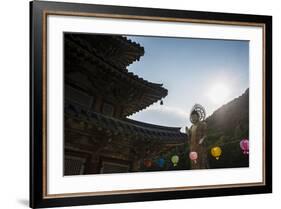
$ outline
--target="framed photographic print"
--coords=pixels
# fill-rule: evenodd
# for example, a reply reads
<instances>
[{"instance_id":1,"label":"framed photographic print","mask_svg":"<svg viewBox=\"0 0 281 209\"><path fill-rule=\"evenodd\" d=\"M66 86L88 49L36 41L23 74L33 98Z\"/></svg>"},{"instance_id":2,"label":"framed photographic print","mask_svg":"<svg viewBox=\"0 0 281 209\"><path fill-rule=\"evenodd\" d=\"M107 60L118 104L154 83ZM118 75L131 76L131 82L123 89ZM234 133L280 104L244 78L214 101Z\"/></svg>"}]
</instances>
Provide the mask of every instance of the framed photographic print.
<instances>
[{"instance_id":1,"label":"framed photographic print","mask_svg":"<svg viewBox=\"0 0 281 209\"><path fill-rule=\"evenodd\" d=\"M272 16L267 16L129 7L35 1L30 3L30 165L30 208L159 200L262 193L270 193L272 189L272 25Z\"/></svg>"}]
</instances>

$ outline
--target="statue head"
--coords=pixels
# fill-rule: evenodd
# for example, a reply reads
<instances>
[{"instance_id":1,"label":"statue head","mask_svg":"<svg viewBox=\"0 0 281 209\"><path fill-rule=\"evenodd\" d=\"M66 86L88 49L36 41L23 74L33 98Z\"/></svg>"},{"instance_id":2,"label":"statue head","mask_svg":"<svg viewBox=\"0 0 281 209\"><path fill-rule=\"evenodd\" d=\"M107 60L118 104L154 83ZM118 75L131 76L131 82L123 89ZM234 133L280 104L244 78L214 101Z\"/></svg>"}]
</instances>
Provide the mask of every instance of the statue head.
<instances>
[{"instance_id":1,"label":"statue head","mask_svg":"<svg viewBox=\"0 0 281 209\"><path fill-rule=\"evenodd\" d=\"M200 117L197 111L193 110L190 115L190 121L194 124L198 122L199 121L199 117Z\"/></svg>"},{"instance_id":2,"label":"statue head","mask_svg":"<svg viewBox=\"0 0 281 209\"><path fill-rule=\"evenodd\" d=\"M200 121L203 121L205 118L206 114L205 110L203 106L199 104L195 104L192 109L190 115L190 119L191 123L195 124L196 123Z\"/></svg>"}]
</instances>

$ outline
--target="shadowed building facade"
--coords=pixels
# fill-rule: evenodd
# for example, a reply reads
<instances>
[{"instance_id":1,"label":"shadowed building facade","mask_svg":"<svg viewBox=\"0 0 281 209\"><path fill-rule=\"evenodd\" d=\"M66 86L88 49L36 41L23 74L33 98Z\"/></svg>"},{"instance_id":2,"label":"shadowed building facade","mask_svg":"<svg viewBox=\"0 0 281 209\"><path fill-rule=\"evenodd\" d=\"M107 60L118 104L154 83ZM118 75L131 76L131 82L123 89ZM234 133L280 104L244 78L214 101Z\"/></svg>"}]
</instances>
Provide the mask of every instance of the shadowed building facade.
<instances>
[{"instance_id":1,"label":"shadowed building facade","mask_svg":"<svg viewBox=\"0 0 281 209\"><path fill-rule=\"evenodd\" d=\"M176 147L184 145L187 140L187 136L180 132L180 128L174 127L167 127L150 124L128 119L127 117L135 113L144 109L154 103L160 101L168 94L168 90L164 88L162 84L153 83L142 78L128 71L127 66L138 60L144 55L144 48L137 43L135 43L123 36L111 35L94 35L86 34L64 33L64 175L111 173L145 171L142 165L144 159L153 158Z\"/></svg>"}]
</instances>

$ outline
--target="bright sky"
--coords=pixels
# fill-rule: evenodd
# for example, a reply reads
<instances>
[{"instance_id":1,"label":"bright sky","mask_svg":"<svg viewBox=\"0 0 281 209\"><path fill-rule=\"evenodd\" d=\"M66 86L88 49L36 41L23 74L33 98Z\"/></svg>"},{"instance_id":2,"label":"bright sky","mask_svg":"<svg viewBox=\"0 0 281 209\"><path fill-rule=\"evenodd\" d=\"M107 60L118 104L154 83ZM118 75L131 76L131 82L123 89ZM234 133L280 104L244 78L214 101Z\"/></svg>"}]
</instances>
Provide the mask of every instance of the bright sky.
<instances>
[{"instance_id":1,"label":"bright sky","mask_svg":"<svg viewBox=\"0 0 281 209\"><path fill-rule=\"evenodd\" d=\"M162 83L165 88L168 89L168 95L163 99L164 105L161 106L158 102L141 111L130 116L131 119L165 126L180 127L190 126L189 115L191 109L195 103L199 103L205 107L208 117L215 110L224 104L241 95L249 86L249 50L248 41L220 40L195 39L179 38L143 37L139 36L128 36L128 38L142 45L145 50L144 56L139 61L132 64L127 69L149 81L157 83Z\"/></svg>"}]
</instances>

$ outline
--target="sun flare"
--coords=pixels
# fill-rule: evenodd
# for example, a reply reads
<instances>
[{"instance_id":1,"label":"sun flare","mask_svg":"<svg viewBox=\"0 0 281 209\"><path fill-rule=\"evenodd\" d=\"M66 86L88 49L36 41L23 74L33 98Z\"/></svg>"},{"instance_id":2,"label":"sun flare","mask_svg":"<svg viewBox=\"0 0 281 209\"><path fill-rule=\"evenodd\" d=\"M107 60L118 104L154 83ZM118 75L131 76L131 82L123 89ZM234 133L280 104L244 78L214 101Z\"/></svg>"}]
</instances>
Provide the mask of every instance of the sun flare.
<instances>
[{"instance_id":1,"label":"sun flare","mask_svg":"<svg viewBox=\"0 0 281 209\"><path fill-rule=\"evenodd\" d=\"M216 104L217 105L221 105L228 101L229 99L230 94L230 90L229 86L225 83L215 83L215 84L211 86L208 92L208 96L212 103Z\"/></svg>"}]
</instances>

